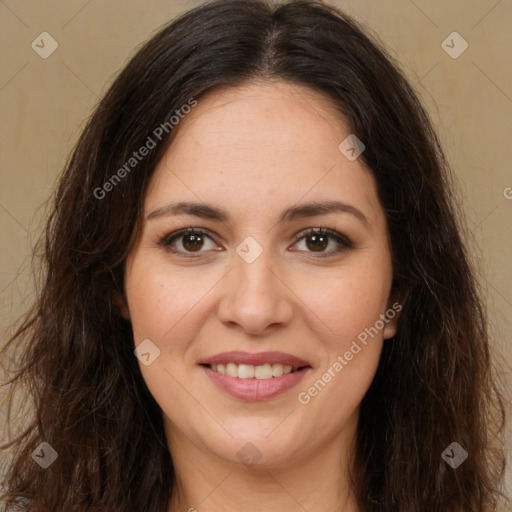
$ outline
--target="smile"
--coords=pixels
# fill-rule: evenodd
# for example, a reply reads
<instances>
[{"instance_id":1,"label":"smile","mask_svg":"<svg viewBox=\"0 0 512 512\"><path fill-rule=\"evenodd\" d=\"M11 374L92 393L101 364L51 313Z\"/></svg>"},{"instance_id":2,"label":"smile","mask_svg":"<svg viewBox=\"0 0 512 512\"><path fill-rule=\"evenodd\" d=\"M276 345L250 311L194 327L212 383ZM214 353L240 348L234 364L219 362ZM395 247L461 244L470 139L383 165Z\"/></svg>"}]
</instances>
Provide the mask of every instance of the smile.
<instances>
[{"instance_id":1,"label":"smile","mask_svg":"<svg viewBox=\"0 0 512 512\"><path fill-rule=\"evenodd\" d=\"M220 353L198 361L199 367L216 387L224 393L232 397L247 401L266 400L278 396L293 387L313 369L308 361L293 355L275 351L260 352L232 351Z\"/></svg>"}]
</instances>

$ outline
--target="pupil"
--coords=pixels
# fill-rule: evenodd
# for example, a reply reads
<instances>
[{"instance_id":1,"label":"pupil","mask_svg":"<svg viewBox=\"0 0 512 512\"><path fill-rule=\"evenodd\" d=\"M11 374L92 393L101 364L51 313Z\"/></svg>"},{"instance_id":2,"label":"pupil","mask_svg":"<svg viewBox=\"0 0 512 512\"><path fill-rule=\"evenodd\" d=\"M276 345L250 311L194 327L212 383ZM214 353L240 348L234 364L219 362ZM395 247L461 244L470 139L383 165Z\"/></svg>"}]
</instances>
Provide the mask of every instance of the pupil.
<instances>
[{"instance_id":1,"label":"pupil","mask_svg":"<svg viewBox=\"0 0 512 512\"><path fill-rule=\"evenodd\" d=\"M325 249L327 245L328 239L325 235L320 235L316 234L311 236L310 235L309 240L311 240L313 245L311 247L309 243L308 244L308 248L313 249L315 252L319 249Z\"/></svg>"},{"instance_id":2,"label":"pupil","mask_svg":"<svg viewBox=\"0 0 512 512\"><path fill-rule=\"evenodd\" d=\"M185 235L185 241L183 245L188 250L194 250L201 247L202 241L202 235L190 234L189 235Z\"/></svg>"}]
</instances>

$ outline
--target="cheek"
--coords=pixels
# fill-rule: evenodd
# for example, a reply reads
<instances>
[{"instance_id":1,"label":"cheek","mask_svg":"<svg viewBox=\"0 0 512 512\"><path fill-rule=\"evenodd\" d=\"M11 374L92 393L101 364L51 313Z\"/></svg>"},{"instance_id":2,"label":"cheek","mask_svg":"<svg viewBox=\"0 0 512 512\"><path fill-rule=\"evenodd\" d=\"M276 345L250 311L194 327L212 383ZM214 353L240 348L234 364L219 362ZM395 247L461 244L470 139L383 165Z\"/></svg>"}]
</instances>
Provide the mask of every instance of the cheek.
<instances>
[{"instance_id":1,"label":"cheek","mask_svg":"<svg viewBox=\"0 0 512 512\"><path fill-rule=\"evenodd\" d=\"M315 288L306 281L302 281L302 296L308 297L306 304L310 312L310 330L315 333L319 346L323 347L324 352L321 366L310 379L301 386L298 397L299 402L324 421L323 427L332 426L342 423L353 413L360 403L372 381L378 365L383 343L383 336L381 315L386 312L391 280L391 269L382 264L371 267L359 268L351 267L350 272L342 273L328 281L317 281ZM327 418L321 411L331 410L331 417ZM306 287L309 292L306 296Z\"/></svg>"},{"instance_id":2,"label":"cheek","mask_svg":"<svg viewBox=\"0 0 512 512\"><path fill-rule=\"evenodd\" d=\"M138 362L144 380L154 398L167 414L172 415L176 408L183 409L187 402L187 394L184 390L183 385L187 378L187 369L183 363L186 358L190 340L195 338L201 325L201 316L204 312L202 299L215 282L212 278L195 279L191 277L192 273L197 273L197 269L185 271L171 269L165 258L157 258L141 253L132 263L127 274L126 291L135 345L139 345L144 340L149 339L157 348L160 354L148 365ZM171 402L174 407L168 407Z\"/></svg>"},{"instance_id":3,"label":"cheek","mask_svg":"<svg viewBox=\"0 0 512 512\"><path fill-rule=\"evenodd\" d=\"M188 330L195 325L191 320L194 310L200 309L201 301L218 280L212 273L202 272L198 267L191 269L170 270L170 265L160 261L144 262L142 258L131 265L130 274L127 278L127 294L131 320L136 343L145 338L153 338L161 349L165 349L166 341L170 336L184 330Z\"/></svg>"},{"instance_id":4,"label":"cheek","mask_svg":"<svg viewBox=\"0 0 512 512\"><path fill-rule=\"evenodd\" d=\"M332 347L342 349L366 329L375 325L381 314L385 313L390 289L391 276L381 268L372 270L367 268L359 269L351 267L350 272L344 272L327 280L301 281L299 295L306 298L304 302L311 312L310 316L316 325L315 330L320 333L325 333L325 339Z\"/></svg>"}]
</instances>

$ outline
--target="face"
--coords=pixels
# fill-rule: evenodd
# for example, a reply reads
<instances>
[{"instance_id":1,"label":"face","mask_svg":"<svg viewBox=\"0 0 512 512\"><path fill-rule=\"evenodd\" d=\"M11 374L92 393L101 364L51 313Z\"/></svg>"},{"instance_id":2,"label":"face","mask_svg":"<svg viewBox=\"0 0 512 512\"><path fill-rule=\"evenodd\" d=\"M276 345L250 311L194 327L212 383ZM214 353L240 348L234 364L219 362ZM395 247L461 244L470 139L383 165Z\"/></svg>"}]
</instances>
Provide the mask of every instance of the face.
<instances>
[{"instance_id":1,"label":"face","mask_svg":"<svg viewBox=\"0 0 512 512\"><path fill-rule=\"evenodd\" d=\"M384 339L395 335L396 310L390 298L392 267L386 222L372 176L359 159L348 159L338 146L351 132L328 98L307 88L275 81L211 92L198 100L198 104L180 123L177 136L157 167L145 198L145 218L142 233L126 264L126 302L122 314L131 320L136 346L140 345L140 367L147 386L162 410L172 454L174 443L183 438L206 453L237 464L251 452L262 465L292 464L336 440L347 439L354 434L359 405L375 374Z\"/></svg>"}]
</instances>

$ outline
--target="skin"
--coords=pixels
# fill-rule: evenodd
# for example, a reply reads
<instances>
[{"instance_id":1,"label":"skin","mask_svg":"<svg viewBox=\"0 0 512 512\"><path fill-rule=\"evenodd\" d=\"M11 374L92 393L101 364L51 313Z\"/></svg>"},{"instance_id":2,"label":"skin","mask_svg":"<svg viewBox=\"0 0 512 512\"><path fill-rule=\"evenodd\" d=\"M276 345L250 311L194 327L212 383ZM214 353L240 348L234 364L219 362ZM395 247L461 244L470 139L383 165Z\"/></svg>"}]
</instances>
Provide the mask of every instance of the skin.
<instances>
[{"instance_id":1,"label":"skin","mask_svg":"<svg viewBox=\"0 0 512 512\"><path fill-rule=\"evenodd\" d=\"M176 472L176 490L169 504L169 512L195 510L205 512L238 510L287 512L309 510L360 512L348 484L347 470L354 447L360 403L374 376L384 340L395 335L396 316L307 404L300 404L297 393L307 391L350 347L364 329L371 326L391 307L392 262L385 216L377 196L374 180L360 159L349 161L337 147L352 132L329 98L316 91L279 81L256 81L246 85L207 93L181 122L176 137L155 170L145 198L145 215L177 201L208 203L226 211L231 218L227 222L186 215L160 215L144 221L142 233L126 262L126 302L121 306L122 314L131 321L136 345L149 338L160 350L160 355L148 366L139 363L146 385L162 409L168 442ZM297 386L271 399L255 402L233 398L214 386L197 361L231 349L252 352L278 350L307 360L313 368ZM355 214L339 212L281 222L277 221L285 208L311 201L340 200L358 209L367 218L367 227ZM309 228L327 227L349 238L354 246L348 249L329 237L318 253L310 236L295 241L294 236ZM195 252L188 236L176 238L172 245L181 254L173 254L159 242L173 232L192 226L209 232ZM254 238L264 251L253 263L246 263L235 250L248 235ZM248 468L236 455L249 440L262 455L257 464Z\"/></svg>"}]
</instances>

